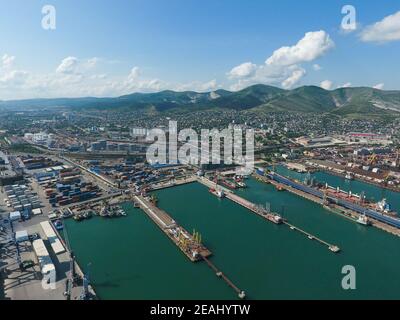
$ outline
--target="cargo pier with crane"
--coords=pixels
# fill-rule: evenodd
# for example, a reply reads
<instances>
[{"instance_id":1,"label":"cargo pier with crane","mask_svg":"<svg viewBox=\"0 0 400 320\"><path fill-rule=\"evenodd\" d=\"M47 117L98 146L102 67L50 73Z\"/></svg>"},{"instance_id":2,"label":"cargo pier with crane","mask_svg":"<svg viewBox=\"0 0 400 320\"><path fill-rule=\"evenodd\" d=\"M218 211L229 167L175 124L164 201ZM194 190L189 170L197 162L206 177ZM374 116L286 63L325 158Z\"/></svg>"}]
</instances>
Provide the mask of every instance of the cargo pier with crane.
<instances>
[{"instance_id":1,"label":"cargo pier with crane","mask_svg":"<svg viewBox=\"0 0 400 320\"><path fill-rule=\"evenodd\" d=\"M246 296L245 292L237 287L229 278L212 263L209 259L212 256L212 252L203 245L200 233L193 230L193 234L191 234L170 217L166 212L158 208L150 201L149 201L144 197L140 195L133 195L132 199L149 217L185 255L190 261L194 262L205 261L210 268L215 272L216 276L220 278L230 287L235 291L240 299L244 299Z\"/></svg>"},{"instance_id":2,"label":"cargo pier with crane","mask_svg":"<svg viewBox=\"0 0 400 320\"><path fill-rule=\"evenodd\" d=\"M212 252L205 247L201 242L201 235L194 231L192 235L170 217L166 212L156 207L152 202L147 200L142 196L137 196L133 196L133 201L139 205L140 207L150 218L178 247L192 262L200 261L202 257L208 257L212 255Z\"/></svg>"}]
</instances>

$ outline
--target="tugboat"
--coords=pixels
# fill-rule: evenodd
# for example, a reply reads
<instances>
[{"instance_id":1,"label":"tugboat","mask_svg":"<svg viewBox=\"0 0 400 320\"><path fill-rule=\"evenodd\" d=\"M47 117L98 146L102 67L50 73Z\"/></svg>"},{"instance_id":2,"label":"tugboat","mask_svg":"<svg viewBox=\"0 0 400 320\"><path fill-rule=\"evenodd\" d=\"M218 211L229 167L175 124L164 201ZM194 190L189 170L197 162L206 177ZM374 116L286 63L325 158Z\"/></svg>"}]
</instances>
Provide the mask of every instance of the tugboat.
<instances>
[{"instance_id":1,"label":"tugboat","mask_svg":"<svg viewBox=\"0 0 400 320\"><path fill-rule=\"evenodd\" d=\"M357 221L357 223L361 224L362 225L369 226L371 223L367 216L364 214L365 215L360 215Z\"/></svg>"}]
</instances>

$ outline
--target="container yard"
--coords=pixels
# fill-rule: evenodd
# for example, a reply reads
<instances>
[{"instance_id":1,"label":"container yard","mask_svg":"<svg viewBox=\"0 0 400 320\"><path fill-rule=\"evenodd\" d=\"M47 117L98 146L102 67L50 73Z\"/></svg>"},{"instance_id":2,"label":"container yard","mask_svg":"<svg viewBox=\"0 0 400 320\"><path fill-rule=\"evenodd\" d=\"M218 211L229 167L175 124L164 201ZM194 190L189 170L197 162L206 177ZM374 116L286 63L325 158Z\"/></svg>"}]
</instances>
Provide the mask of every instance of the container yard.
<instances>
[{"instance_id":1,"label":"container yard","mask_svg":"<svg viewBox=\"0 0 400 320\"><path fill-rule=\"evenodd\" d=\"M20 213L22 219L26 220L30 219L32 215L42 214L39 209L43 206L42 205L41 201L36 193L32 191L32 188L25 184L18 185L12 185L4 186L3 189L6 197L4 201L7 207L15 211Z\"/></svg>"},{"instance_id":2,"label":"container yard","mask_svg":"<svg viewBox=\"0 0 400 320\"><path fill-rule=\"evenodd\" d=\"M82 171L71 166L63 165L46 169L45 171L41 171L34 173L34 177L39 185L43 188L46 198L53 207L64 206L85 201L102 196L102 192L98 186L92 182L87 182L81 173Z\"/></svg>"},{"instance_id":3,"label":"container yard","mask_svg":"<svg viewBox=\"0 0 400 320\"><path fill-rule=\"evenodd\" d=\"M186 170L182 165L150 165L136 162L128 158L126 159L104 160L76 160L77 164L85 168L90 172L109 181L113 184L120 187L129 187L144 188L161 181L169 181L175 179L179 179L185 176Z\"/></svg>"}]
</instances>

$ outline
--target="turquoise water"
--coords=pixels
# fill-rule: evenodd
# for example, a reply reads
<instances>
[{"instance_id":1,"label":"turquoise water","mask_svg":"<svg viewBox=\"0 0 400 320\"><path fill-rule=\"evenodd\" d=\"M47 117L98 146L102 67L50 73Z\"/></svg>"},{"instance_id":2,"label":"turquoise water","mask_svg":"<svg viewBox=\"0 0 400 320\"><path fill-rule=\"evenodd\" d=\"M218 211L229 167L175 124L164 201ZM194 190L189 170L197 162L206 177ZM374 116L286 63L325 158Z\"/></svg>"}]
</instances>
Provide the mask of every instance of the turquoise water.
<instances>
[{"instance_id":1,"label":"turquoise water","mask_svg":"<svg viewBox=\"0 0 400 320\"><path fill-rule=\"evenodd\" d=\"M341 254L334 254L325 247L283 226L278 226L268 222L226 199L221 200L210 194L205 187L196 183L158 191L159 206L165 210L177 221L190 231L194 228L202 234L203 242L213 253L212 261L240 288L245 290L250 299L398 299L400 284L398 273L400 261L399 238L373 228L367 228L347 220L327 211L320 206L287 192L277 192L274 187L249 179L249 188L238 192L244 197L259 204L270 203L273 210L283 214L292 223L341 248ZM128 205L126 209L129 217L112 220L94 219L80 223L70 220L67 224L70 241L82 267L91 261L91 279L101 299L236 299L236 294L203 263L192 264L143 212ZM343 265L354 265L357 272L357 291L345 291L341 287Z\"/></svg>"}]
</instances>

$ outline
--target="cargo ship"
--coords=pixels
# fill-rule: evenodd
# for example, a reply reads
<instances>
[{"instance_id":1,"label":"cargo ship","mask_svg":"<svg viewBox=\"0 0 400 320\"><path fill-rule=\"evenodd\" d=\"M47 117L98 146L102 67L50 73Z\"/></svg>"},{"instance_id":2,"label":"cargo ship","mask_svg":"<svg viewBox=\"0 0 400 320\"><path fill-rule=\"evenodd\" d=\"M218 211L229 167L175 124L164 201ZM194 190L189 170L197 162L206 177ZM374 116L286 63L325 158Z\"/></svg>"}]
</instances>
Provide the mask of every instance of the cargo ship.
<instances>
[{"instance_id":1,"label":"cargo ship","mask_svg":"<svg viewBox=\"0 0 400 320\"><path fill-rule=\"evenodd\" d=\"M219 183L224 186L230 189L237 189L237 185L234 183L228 180L222 179L218 181L220 182Z\"/></svg>"},{"instance_id":2,"label":"cargo ship","mask_svg":"<svg viewBox=\"0 0 400 320\"><path fill-rule=\"evenodd\" d=\"M340 193L328 192L319 188L307 185L297 181L288 178L271 171L272 172L265 173L264 176L278 183L300 191L343 208L351 210L367 217L400 229L400 219L387 215L379 210L371 204L358 200L359 201L353 200L359 197L345 197L340 195Z\"/></svg>"}]
</instances>

